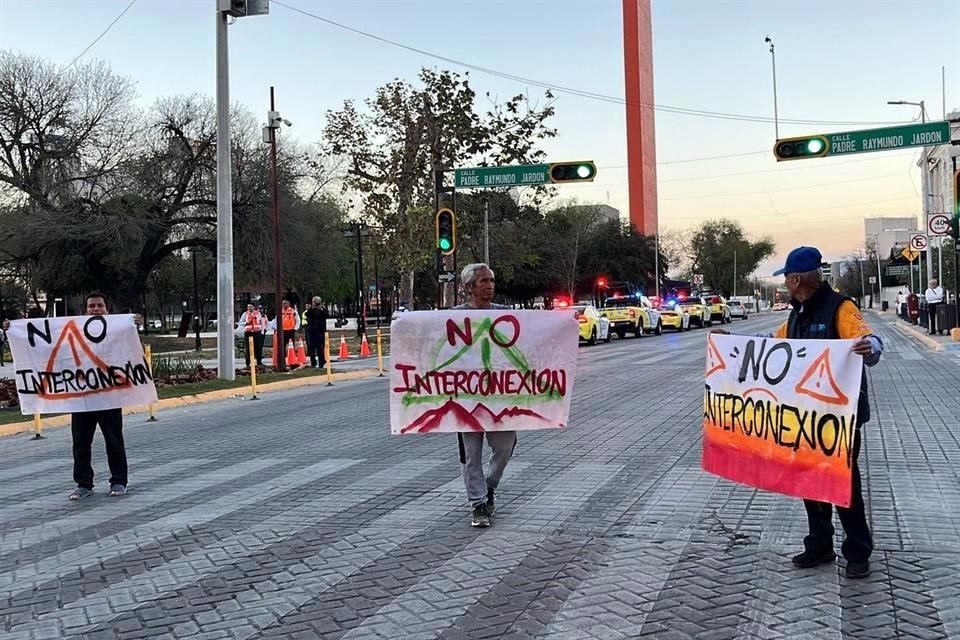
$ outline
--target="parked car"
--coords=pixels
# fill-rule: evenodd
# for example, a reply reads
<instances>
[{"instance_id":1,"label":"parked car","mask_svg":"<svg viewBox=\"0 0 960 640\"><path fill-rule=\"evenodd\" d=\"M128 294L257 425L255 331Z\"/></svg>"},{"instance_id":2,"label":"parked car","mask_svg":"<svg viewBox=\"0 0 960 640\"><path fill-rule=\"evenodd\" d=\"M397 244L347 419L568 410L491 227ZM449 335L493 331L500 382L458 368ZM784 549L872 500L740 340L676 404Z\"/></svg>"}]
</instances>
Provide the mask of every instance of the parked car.
<instances>
[{"instance_id":1,"label":"parked car","mask_svg":"<svg viewBox=\"0 0 960 640\"><path fill-rule=\"evenodd\" d=\"M560 312L573 313L579 325L580 341L584 341L590 345L594 345L598 339L609 343L611 339L610 330L610 322L608 318L601 315L593 305L587 304L578 305L557 307L554 311Z\"/></svg>"},{"instance_id":2,"label":"parked car","mask_svg":"<svg viewBox=\"0 0 960 640\"><path fill-rule=\"evenodd\" d=\"M729 300L727 303L731 320L735 318L747 319L749 314L747 309L740 300Z\"/></svg>"}]
</instances>

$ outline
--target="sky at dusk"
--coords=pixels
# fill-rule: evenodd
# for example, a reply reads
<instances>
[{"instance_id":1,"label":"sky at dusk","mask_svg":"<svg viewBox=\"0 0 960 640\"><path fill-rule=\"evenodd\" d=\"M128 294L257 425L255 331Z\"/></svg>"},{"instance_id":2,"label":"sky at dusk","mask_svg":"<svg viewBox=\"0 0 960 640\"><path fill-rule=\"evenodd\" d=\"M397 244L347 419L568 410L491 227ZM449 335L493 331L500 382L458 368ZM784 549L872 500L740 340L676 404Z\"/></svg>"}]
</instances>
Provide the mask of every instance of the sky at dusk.
<instances>
[{"instance_id":1,"label":"sky at dusk","mask_svg":"<svg viewBox=\"0 0 960 640\"><path fill-rule=\"evenodd\" d=\"M960 3L956 0L750 2L653 0L655 104L746 116L773 116L771 58L763 37L772 36L776 46L780 117L808 123L780 125L781 136L854 130L918 119L918 107L886 105L889 100L925 101L929 119L942 119L941 67L946 66L946 111L960 109ZM319 140L327 110L339 108L345 99L363 99L392 78L413 79L421 65L463 71L462 67L352 33L296 12L292 7L435 54L544 83L623 99L621 0L285 0L272 2L270 16L242 18L230 27L231 97L265 119L270 85L275 85L279 111L295 124L290 133L306 143ZM772 236L779 252L757 272L763 277L796 244L817 244L828 258L837 258L863 246L863 218L872 216L917 215L921 210L918 152L907 150L777 164L772 156L773 123L682 115L658 109L656 119L660 228L686 229L707 218L728 217L740 221L751 236ZM105 59L116 73L134 78L144 108L162 95L215 93L214 0L139 0L82 59ZM599 170L595 183L561 189L561 197L609 204L627 213L624 106L615 100L595 100L558 91L554 124L561 135L543 144L551 160L595 159ZM129 0L0 0L0 47L66 64L75 58L128 6ZM479 95L543 94L541 87L474 71L469 74Z\"/></svg>"}]
</instances>

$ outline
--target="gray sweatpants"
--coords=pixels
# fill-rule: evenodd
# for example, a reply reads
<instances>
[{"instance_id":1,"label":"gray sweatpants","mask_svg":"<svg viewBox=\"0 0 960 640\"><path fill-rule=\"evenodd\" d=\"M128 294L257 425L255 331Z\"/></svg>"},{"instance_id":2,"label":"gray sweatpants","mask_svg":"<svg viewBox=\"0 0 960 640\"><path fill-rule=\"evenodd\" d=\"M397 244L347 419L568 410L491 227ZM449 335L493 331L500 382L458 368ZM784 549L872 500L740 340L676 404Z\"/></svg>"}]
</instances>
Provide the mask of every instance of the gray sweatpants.
<instances>
[{"instance_id":1,"label":"gray sweatpants","mask_svg":"<svg viewBox=\"0 0 960 640\"><path fill-rule=\"evenodd\" d=\"M486 501L488 488L496 489L512 454L517 441L516 431L494 431L485 433L473 432L459 432L460 457L463 477L467 495L472 506ZM490 460L488 474L484 474L483 465L484 435L493 450Z\"/></svg>"}]
</instances>

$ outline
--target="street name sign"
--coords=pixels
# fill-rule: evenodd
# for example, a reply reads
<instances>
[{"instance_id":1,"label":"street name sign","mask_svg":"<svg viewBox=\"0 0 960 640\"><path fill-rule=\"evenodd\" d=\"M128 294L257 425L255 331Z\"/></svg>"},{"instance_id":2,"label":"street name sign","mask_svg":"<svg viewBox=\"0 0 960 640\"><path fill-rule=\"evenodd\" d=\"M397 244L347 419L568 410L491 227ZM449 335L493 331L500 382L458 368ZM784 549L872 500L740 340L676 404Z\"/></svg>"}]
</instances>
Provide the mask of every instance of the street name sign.
<instances>
[{"instance_id":1,"label":"street name sign","mask_svg":"<svg viewBox=\"0 0 960 640\"><path fill-rule=\"evenodd\" d=\"M928 220L927 229L930 234L936 236L949 236L951 231L951 218L949 214L939 213L935 213L933 214L928 214Z\"/></svg>"},{"instance_id":2,"label":"street name sign","mask_svg":"<svg viewBox=\"0 0 960 640\"><path fill-rule=\"evenodd\" d=\"M928 247L928 239L926 235L921 233L914 233L916 234L911 234L909 242L910 249L917 251L925 251Z\"/></svg>"},{"instance_id":3,"label":"street name sign","mask_svg":"<svg viewBox=\"0 0 960 640\"><path fill-rule=\"evenodd\" d=\"M577 182L593 182L597 172L594 161L575 161L573 162L555 162L543 164L464 168L454 168L454 188L488 188L528 186Z\"/></svg>"},{"instance_id":4,"label":"street name sign","mask_svg":"<svg viewBox=\"0 0 960 640\"><path fill-rule=\"evenodd\" d=\"M951 143L950 123L945 120L926 123L921 123L855 131L802 136L777 140L774 146L774 154L778 161L854 154L888 150L894 150L922 146L933 146Z\"/></svg>"},{"instance_id":5,"label":"street name sign","mask_svg":"<svg viewBox=\"0 0 960 640\"><path fill-rule=\"evenodd\" d=\"M550 164L538 164L536 165L528 165L485 167L455 169L455 188L489 188L540 185L550 182L549 171Z\"/></svg>"}]
</instances>

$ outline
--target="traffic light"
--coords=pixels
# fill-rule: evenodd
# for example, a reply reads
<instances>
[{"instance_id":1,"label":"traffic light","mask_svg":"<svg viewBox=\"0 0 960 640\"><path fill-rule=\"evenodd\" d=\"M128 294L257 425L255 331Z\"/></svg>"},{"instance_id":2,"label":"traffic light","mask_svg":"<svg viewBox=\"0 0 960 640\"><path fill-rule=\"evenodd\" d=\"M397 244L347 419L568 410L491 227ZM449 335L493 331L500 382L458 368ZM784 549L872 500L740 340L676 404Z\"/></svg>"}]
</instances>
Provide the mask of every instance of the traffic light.
<instances>
[{"instance_id":1,"label":"traffic light","mask_svg":"<svg viewBox=\"0 0 960 640\"><path fill-rule=\"evenodd\" d=\"M556 163L551 163L549 171L549 176L552 183L593 181L596 175L597 171L595 164L591 161L584 161L582 162Z\"/></svg>"},{"instance_id":2,"label":"traffic light","mask_svg":"<svg viewBox=\"0 0 960 640\"><path fill-rule=\"evenodd\" d=\"M437 212L435 221L436 227L436 246L442 255L450 255L455 251L456 243L456 224L454 212L450 209L444 208Z\"/></svg>"},{"instance_id":3,"label":"traffic light","mask_svg":"<svg viewBox=\"0 0 960 640\"><path fill-rule=\"evenodd\" d=\"M954 177L954 209L951 221L951 235L955 241L960 240L960 170L956 170Z\"/></svg>"},{"instance_id":4,"label":"traffic light","mask_svg":"<svg viewBox=\"0 0 960 640\"><path fill-rule=\"evenodd\" d=\"M807 136L777 140L774 147L774 154L778 161L782 161L809 158L820 157L826 156L830 149L830 144L828 139L822 135Z\"/></svg>"}]
</instances>

